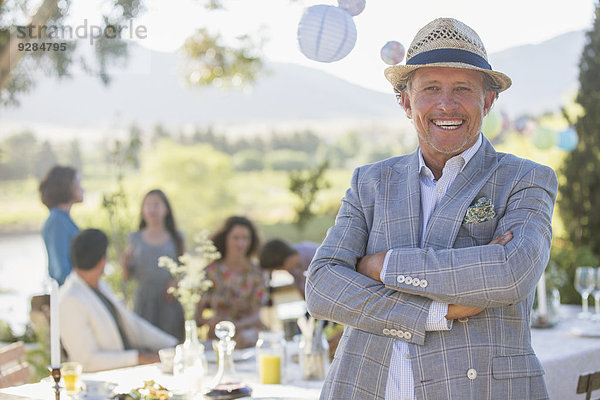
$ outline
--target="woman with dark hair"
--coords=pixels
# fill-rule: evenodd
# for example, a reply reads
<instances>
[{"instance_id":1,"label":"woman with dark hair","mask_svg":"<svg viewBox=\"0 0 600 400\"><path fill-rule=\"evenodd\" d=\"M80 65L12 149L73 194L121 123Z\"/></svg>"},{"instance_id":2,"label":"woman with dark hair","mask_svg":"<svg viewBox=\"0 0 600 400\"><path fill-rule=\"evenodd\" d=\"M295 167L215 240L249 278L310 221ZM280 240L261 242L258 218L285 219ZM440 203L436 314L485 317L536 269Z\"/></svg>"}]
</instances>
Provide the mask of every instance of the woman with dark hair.
<instances>
[{"instance_id":1,"label":"woman with dark hair","mask_svg":"<svg viewBox=\"0 0 600 400\"><path fill-rule=\"evenodd\" d=\"M168 289L176 283L168 270L158 266L158 259L162 256L167 256L175 260L184 253L184 242L181 233L177 230L175 221L171 207L167 197L163 191L157 189L147 192L142 202L139 230L128 236L128 247L121 260L124 280L133 279L138 280L134 298L134 312L139 315L160 329L176 337L181 341L184 339L184 313L181 305L174 296L168 293Z\"/></svg>"},{"instance_id":2,"label":"woman with dark hair","mask_svg":"<svg viewBox=\"0 0 600 400\"><path fill-rule=\"evenodd\" d=\"M71 218L70 213L72 205L83 201L83 190L80 180L80 176L74 168L66 166L54 166L39 183L39 191L42 203L48 207L50 213L42 229L41 233L47 250L49 275L62 285L72 269L70 257L70 241L80 230Z\"/></svg>"},{"instance_id":3,"label":"woman with dark hair","mask_svg":"<svg viewBox=\"0 0 600 400\"><path fill-rule=\"evenodd\" d=\"M226 320L232 321L236 326L236 334L235 338L238 348L254 346L258 338L258 331L264 328L259 315L261 306L267 304L268 294L262 272L254 259L259 246L259 239L255 228L251 221L244 217L238 216L232 216L227 219L222 226L211 238L221 255L221 259L207 267L207 277L213 282L213 286L208 292L204 294L198 306L197 319L198 325L207 324L210 328L209 335L214 338L214 327L219 321ZM212 310L213 316L208 319L203 318L203 312L206 308Z\"/></svg>"}]
</instances>

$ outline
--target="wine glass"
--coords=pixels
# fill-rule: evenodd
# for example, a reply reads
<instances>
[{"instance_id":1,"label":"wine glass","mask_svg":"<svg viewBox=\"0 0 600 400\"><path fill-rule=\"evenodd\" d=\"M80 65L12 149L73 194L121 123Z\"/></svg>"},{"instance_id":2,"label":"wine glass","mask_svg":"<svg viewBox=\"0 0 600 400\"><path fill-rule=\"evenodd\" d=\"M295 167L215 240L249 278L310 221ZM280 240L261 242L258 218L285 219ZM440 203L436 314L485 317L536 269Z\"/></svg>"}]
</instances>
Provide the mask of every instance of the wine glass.
<instances>
[{"instance_id":1,"label":"wine glass","mask_svg":"<svg viewBox=\"0 0 600 400\"><path fill-rule=\"evenodd\" d=\"M582 298L582 312L578 314L579 319L580 318L586 319L591 317L591 314L588 310L588 298L590 294L594 289L596 285L596 279L595 268L587 266L576 267L575 280L575 287L577 291L581 294Z\"/></svg>"},{"instance_id":2,"label":"wine glass","mask_svg":"<svg viewBox=\"0 0 600 400\"><path fill-rule=\"evenodd\" d=\"M595 312L592 318L595 321L600 322L600 268L595 268L595 286L592 293L594 298L595 304Z\"/></svg>"}]
</instances>

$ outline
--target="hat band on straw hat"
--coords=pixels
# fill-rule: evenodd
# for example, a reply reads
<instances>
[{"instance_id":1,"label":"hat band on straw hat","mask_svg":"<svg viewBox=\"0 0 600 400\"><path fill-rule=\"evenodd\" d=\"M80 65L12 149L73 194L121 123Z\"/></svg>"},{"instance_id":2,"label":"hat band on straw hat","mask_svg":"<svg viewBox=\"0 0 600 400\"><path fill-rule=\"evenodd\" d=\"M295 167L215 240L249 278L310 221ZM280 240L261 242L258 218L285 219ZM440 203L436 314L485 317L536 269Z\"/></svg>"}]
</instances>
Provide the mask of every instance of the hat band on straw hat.
<instances>
[{"instance_id":1,"label":"hat band on straw hat","mask_svg":"<svg viewBox=\"0 0 600 400\"><path fill-rule=\"evenodd\" d=\"M406 65L425 65L429 64L455 62L468 64L481 69L492 70L491 65L482 57L472 52L463 49L445 48L440 49L434 49L417 54L408 60L406 61Z\"/></svg>"}]
</instances>

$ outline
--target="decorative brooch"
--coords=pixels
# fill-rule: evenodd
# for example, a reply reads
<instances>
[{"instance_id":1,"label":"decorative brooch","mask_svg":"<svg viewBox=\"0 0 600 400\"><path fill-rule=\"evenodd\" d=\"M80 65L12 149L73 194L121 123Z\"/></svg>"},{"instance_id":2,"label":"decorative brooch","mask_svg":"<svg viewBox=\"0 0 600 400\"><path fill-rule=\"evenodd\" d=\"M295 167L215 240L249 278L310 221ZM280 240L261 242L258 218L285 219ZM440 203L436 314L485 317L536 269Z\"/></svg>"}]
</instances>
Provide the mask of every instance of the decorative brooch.
<instances>
[{"instance_id":1,"label":"decorative brooch","mask_svg":"<svg viewBox=\"0 0 600 400\"><path fill-rule=\"evenodd\" d=\"M496 214L494 210L494 206L491 200L485 197L481 197L472 205L468 207L467 211L463 220L463 224L469 224L485 222L494 218Z\"/></svg>"}]
</instances>

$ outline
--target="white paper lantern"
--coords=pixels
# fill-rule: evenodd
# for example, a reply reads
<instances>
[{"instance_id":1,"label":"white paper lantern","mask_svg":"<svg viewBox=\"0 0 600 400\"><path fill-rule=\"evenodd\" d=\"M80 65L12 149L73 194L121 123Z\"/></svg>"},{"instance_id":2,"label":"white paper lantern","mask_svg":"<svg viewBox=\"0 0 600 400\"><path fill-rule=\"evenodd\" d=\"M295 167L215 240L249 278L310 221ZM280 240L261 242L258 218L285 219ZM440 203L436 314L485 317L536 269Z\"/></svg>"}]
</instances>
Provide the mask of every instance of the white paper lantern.
<instances>
[{"instance_id":1,"label":"white paper lantern","mask_svg":"<svg viewBox=\"0 0 600 400\"><path fill-rule=\"evenodd\" d=\"M350 14L353 16L356 16L360 14L364 9L366 4L366 0L338 0L338 3L339 7L345 10Z\"/></svg>"},{"instance_id":2,"label":"white paper lantern","mask_svg":"<svg viewBox=\"0 0 600 400\"><path fill-rule=\"evenodd\" d=\"M298 40L301 52L310 59L321 62L330 62L337 61L348 55L355 45L357 33L354 22L350 14L344 10L338 7L327 5L316 5L305 9L305 10L298 27Z\"/></svg>"}]
</instances>

